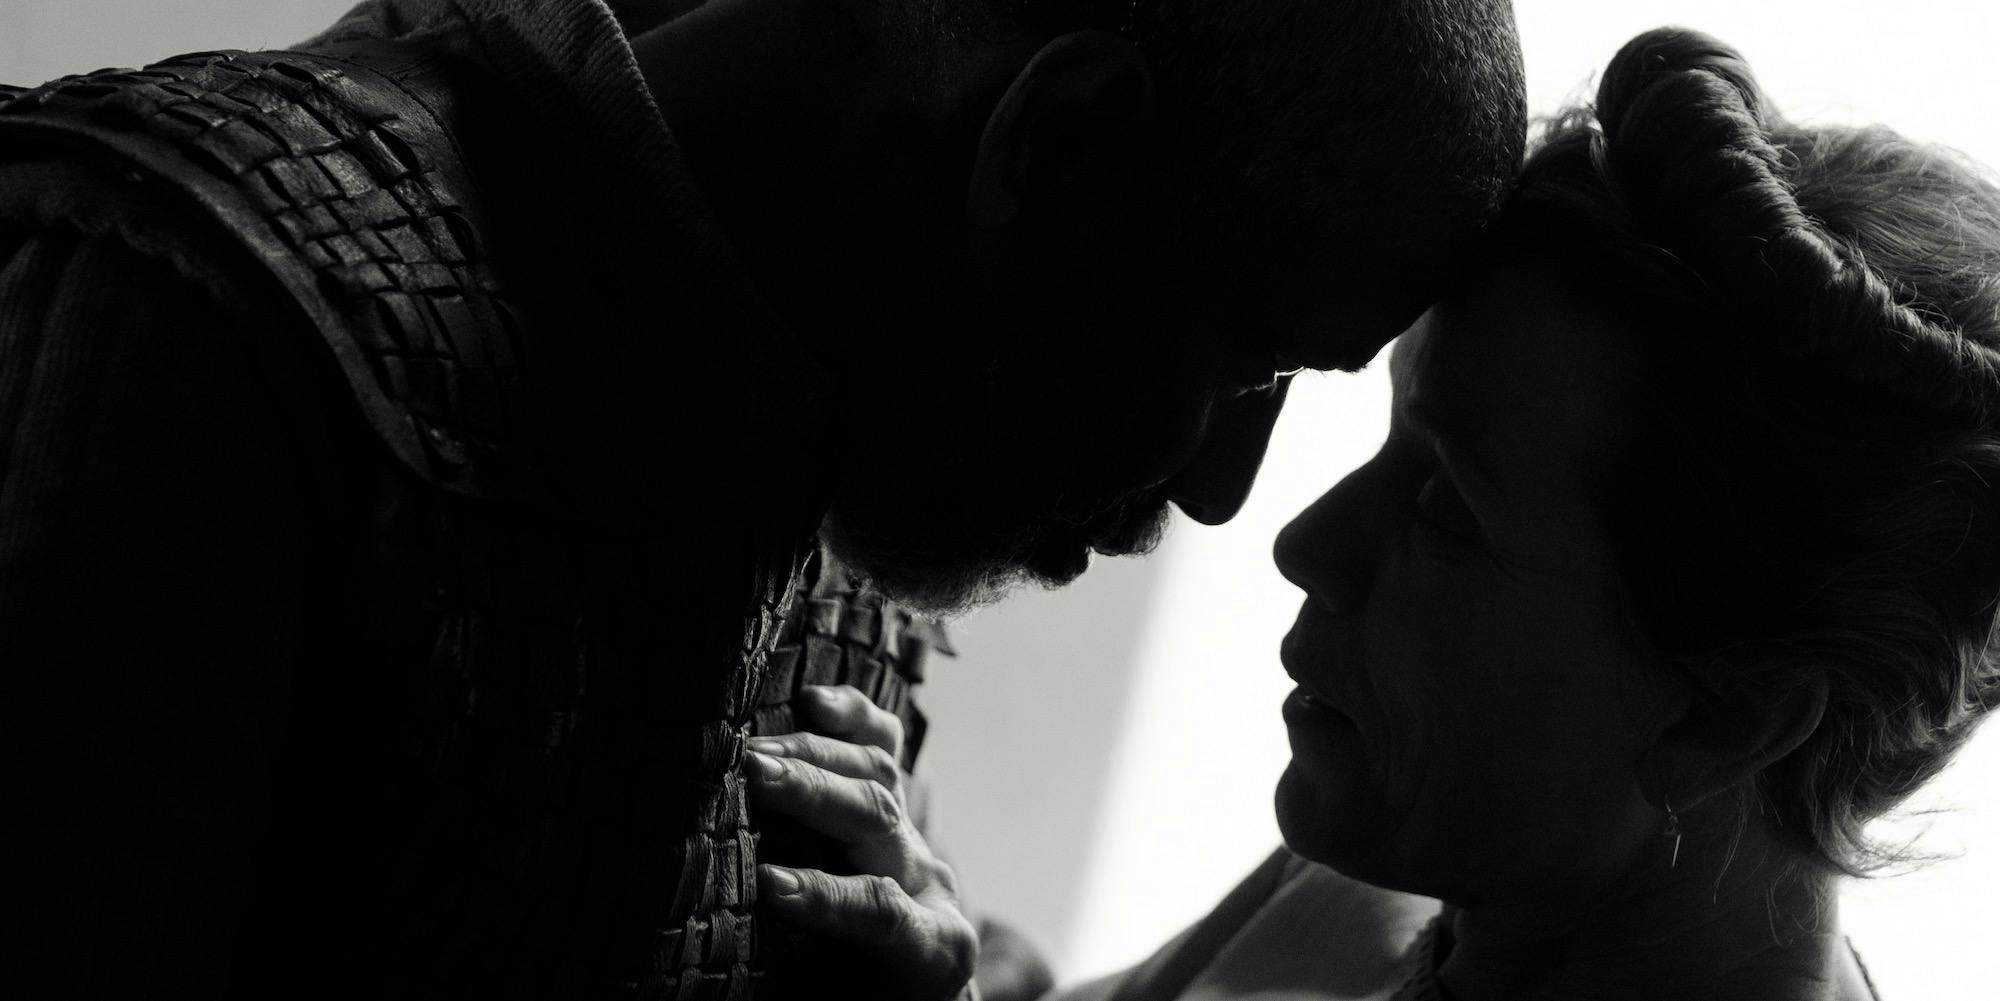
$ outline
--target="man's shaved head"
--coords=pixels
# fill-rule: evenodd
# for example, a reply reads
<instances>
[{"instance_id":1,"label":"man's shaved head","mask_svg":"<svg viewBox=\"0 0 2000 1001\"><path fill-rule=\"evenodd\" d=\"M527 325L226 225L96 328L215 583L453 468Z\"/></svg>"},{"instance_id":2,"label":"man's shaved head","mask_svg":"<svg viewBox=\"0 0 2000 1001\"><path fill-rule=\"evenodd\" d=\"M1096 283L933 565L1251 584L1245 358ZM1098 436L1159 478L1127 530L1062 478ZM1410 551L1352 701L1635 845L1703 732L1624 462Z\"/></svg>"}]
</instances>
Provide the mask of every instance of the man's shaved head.
<instances>
[{"instance_id":1,"label":"man's shaved head","mask_svg":"<svg viewBox=\"0 0 2000 1001\"><path fill-rule=\"evenodd\" d=\"M1351 322L1357 305L1380 313L1367 319L1404 326L1427 306L1501 199L1524 154L1527 119L1522 61L1510 0L1137 0L903 0L909 31L935 52L959 50L1035 28L1066 30L1094 27L1122 32L1136 42L1149 58L1159 106L1160 160L1185 269L1253 299L1316 273L1336 287L1374 289L1377 301L1343 304ZM1345 360L1298 342L1288 355L1325 369ZM1273 247L1302 253L1272 269Z\"/></svg>"},{"instance_id":2,"label":"man's shaved head","mask_svg":"<svg viewBox=\"0 0 2000 1001\"><path fill-rule=\"evenodd\" d=\"M1508 0L915 0L733 0L728 9L772 14L740 37L790 40L807 58L742 74L737 94L773 90L785 119L715 119L718 149L748 120L747 154L703 175L726 217L746 219L745 258L842 378L840 407L847 418L896 428L901 447L923 458L923 487L847 475L836 488L822 532L844 562L886 591L923 608L965 607L1023 581L1066 584L1097 554L1141 552L1158 538L1170 504L1200 523L1220 523L1241 509L1283 399L1282 370L1359 367L1443 294L1511 179L1526 141L1520 55ZM690 33L667 67L718 60ZM716 0L684 22L730 24ZM706 141L678 123L698 167Z\"/></svg>"},{"instance_id":3,"label":"man's shaved head","mask_svg":"<svg viewBox=\"0 0 2000 1001\"><path fill-rule=\"evenodd\" d=\"M1526 126L1522 66L1508 0L1269 0L1232 4L1200 0L1151 0L1133 30L1152 61L1166 135L1165 159L1190 168L1190 180L1230 202L1231 228L1309 215L1341 215L1388 200L1377 194L1420 185L1424 195L1445 200L1436 210L1478 223L1492 213L1521 159ZM1245 204L1257 207L1259 218L1245 221L1239 213Z\"/></svg>"},{"instance_id":4,"label":"man's shaved head","mask_svg":"<svg viewBox=\"0 0 2000 1001\"><path fill-rule=\"evenodd\" d=\"M1135 35L1153 61L1170 183L1183 197L1186 242L1201 256L1196 267L1269 272L1269 247L1328 248L1294 264L1322 272L1328 288L1369 288L1397 300L1371 304L1413 320L1437 290L1463 249L1496 208L1524 153L1526 115L1521 58L1509 0L1270 0L1225 4L1204 0L1154 0L1136 24ZM1292 357L1311 363L1336 360L1292 344ZM1228 278L1255 287L1260 275L1237 273ZM1336 230L1345 236L1329 246L1323 235Z\"/></svg>"}]
</instances>

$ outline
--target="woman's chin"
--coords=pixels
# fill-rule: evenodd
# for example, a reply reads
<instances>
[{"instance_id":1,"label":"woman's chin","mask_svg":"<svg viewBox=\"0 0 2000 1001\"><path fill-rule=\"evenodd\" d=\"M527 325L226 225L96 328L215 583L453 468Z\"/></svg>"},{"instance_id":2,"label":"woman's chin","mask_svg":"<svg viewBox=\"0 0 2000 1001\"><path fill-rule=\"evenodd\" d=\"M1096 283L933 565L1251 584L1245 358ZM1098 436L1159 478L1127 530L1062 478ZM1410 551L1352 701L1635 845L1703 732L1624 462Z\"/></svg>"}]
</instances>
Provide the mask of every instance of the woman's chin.
<instances>
[{"instance_id":1,"label":"woman's chin","mask_svg":"<svg viewBox=\"0 0 2000 1001\"><path fill-rule=\"evenodd\" d=\"M1294 758L1279 778L1274 795L1276 819L1285 843L1293 853L1345 872L1344 862L1353 862L1365 832L1355 830L1356 825L1340 823L1347 814L1338 796L1326 787L1325 779L1314 776Z\"/></svg>"},{"instance_id":2,"label":"woman's chin","mask_svg":"<svg viewBox=\"0 0 2000 1001\"><path fill-rule=\"evenodd\" d=\"M1429 895L1425 881L1398 864L1400 854L1391 842L1390 805L1362 789L1343 788L1343 783L1293 759L1279 779L1274 795L1276 818L1286 847L1296 855L1326 866L1346 876L1386 889Z\"/></svg>"}]
</instances>

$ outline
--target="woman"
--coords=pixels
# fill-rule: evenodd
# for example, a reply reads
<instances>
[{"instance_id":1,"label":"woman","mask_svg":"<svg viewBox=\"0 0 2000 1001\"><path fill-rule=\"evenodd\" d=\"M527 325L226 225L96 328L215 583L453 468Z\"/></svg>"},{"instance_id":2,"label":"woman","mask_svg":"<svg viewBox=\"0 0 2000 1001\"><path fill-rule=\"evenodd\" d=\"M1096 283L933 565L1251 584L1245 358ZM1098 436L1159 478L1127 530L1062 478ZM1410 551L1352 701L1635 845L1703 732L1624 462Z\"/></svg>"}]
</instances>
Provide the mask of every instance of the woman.
<instances>
[{"instance_id":1,"label":"woman","mask_svg":"<svg viewBox=\"0 0 2000 1001\"><path fill-rule=\"evenodd\" d=\"M1594 110L1560 119L1534 153L1485 255L1460 290L1402 338L1391 361L1396 409L1386 447L1292 522L1277 543L1279 567L1308 594L1282 655L1299 686L1283 711L1294 753L1276 796L1287 847L1201 923L1138 969L1073 993L1072 998L1862 999L1876 996L1838 921L1838 881L1898 859L1863 829L1939 771L2000 696L1992 646L2000 562L2000 191L1960 161L1878 129L1800 128L1774 116L1737 53L1701 34L1665 28L1634 39L1609 65ZM893 770L861 768L856 746L797 736L772 746L760 798L779 811L807 810L861 845L856 864L888 880L766 872L767 894L803 876L803 889L772 904L803 924L841 913L839 893L879 892L888 935L849 927L895 961L907 996L950 997L969 959L944 872L905 825L862 820L896 815ZM829 728L865 746L867 711L849 701Z\"/></svg>"}]
</instances>

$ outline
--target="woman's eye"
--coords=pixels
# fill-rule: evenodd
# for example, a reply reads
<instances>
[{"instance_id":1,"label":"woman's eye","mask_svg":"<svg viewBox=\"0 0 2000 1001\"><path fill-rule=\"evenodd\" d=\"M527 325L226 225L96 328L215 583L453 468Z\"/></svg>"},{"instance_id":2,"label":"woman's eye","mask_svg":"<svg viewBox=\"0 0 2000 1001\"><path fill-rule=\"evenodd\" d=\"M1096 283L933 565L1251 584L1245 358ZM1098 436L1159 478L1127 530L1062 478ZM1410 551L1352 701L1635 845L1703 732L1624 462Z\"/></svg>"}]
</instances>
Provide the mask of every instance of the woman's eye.
<instances>
[{"instance_id":1,"label":"woman's eye","mask_svg":"<svg viewBox=\"0 0 2000 1001\"><path fill-rule=\"evenodd\" d=\"M1468 540L1477 538L1479 534L1478 520L1457 490L1442 472L1435 472L1425 481L1417 496L1415 505L1418 518L1431 527L1450 536Z\"/></svg>"}]
</instances>

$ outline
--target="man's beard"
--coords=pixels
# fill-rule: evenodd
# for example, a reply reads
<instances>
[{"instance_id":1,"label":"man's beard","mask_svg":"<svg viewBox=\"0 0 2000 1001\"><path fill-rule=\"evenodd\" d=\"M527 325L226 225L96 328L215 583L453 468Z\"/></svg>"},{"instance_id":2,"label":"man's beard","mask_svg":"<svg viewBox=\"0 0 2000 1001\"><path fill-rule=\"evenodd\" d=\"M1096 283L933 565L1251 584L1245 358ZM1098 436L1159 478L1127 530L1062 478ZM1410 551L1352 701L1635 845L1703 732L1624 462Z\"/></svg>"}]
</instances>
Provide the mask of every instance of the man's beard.
<instances>
[{"instance_id":1,"label":"man's beard","mask_svg":"<svg viewBox=\"0 0 2000 1001\"><path fill-rule=\"evenodd\" d=\"M1102 555L1140 555L1150 552L1163 537L1170 518L1163 495L1157 487L1080 506L1049 507L1020 492L994 489L991 485L1002 473L975 480L961 476L944 483L932 476L914 476L902 483L876 478L853 484L836 498L821 526L822 538L850 571L897 601L928 614L949 617L995 601L1019 586L1062 587L1086 571L1092 551Z\"/></svg>"},{"instance_id":2,"label":"man's beard","mask_svg":"<svg viewBox=\"0 0 2000 1001\"><path fill-rule=\"evenodd\" d=\"M900 337L901 348L873 358L853 387L847 411L859 426L894 428L880 439L899 460L849 466L821 524L821 538L852 573L892 598L917 610L948 617L997 600L1019 586L1062 587L1087 570L1091 555L1142 555L1157 547L1169 523L1165 482L1196 444L1206 385L1186 369L1176 327L1093 285L1089 298L1037 306L1032 316L1010 301L966 311Z\"/></svg>"},{"instance_id":3,"label":"man's beard","mask_svg":"<svg viewBox=\"0 0 2000 1001\"><path fill-rule=\"evenodd\" d=\"M924 418L905 422L887 440L903 462L855 467L836 491L820 528L823 539L849 570L889 596L913 608L941 617L996 601L1017 586L1063 587L1087 570L1091 553L1114 556L1147 554L1159 543L1169 522L1165 482L1195 442L1186 394L1175 395L1177 382L1127 360L1127 381L1095 379L1091 374L1112 367L1094 359L1089 363L1051 364L1042 372L983 380L965 374L924 387L922 402L910 408Z\"/></svg>"}]
</instances>

